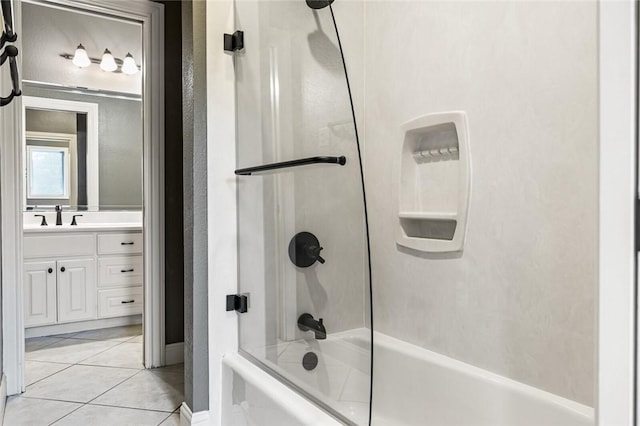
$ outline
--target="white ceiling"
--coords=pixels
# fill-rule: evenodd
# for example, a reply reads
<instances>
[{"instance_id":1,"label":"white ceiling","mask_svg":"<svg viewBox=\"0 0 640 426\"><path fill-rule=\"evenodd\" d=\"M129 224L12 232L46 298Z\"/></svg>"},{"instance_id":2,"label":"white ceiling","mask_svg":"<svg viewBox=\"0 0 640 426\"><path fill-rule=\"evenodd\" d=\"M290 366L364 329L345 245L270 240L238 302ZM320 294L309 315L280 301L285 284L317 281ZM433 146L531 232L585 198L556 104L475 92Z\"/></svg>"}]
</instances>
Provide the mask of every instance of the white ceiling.
<instances>
[{"instance_id":1,"label":"white ceiling","mask_svg":"<svg viewBox=\"0 0 640 426\"><path fill-rule=\"evenodd\" d=\"M142 65L142 27L140 23L130 22L92 14L81 13L71 10L22 2L22 37L23 47L21 52L22 60L22 79L87 88L141 94L142 82L141 72L133 76L118 73L104 72L95 64L83 69L74 66L71 61L59 56L64 53L73 54L79 42L84 45L90 57L101 58L104 49L108 48L116 58L122 59L129 52L133 55L138 65Z\"/></svg>"}]
</instances>

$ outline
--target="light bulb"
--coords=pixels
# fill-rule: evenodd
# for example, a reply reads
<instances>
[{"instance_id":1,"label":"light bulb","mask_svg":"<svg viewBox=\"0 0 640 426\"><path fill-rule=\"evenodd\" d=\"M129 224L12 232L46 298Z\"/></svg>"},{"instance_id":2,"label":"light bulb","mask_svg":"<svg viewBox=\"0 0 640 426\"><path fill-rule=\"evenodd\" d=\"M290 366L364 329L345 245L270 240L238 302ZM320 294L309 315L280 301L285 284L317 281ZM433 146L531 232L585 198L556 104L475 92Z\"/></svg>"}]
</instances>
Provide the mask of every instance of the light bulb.
<instances>
[{"instance_id":1,"label":"light bulb","mask_svg":"<svg viewBox=\"0 0 640 426\"><path fill-rule=\"evenodd\" d=\"M117 69L117 65L113 56L109 50L105 48L104 52L100 65L101 69L108 72L112 72L116 70Z\"/></svg>"},{"instance_id":2,"label":"light bulb","mask_svg":"<svg viewBox=\"0 0 640 426\"><path fill-rule=\"evenodd\" d=\"M75 52L72 62L75 65L82 68L87 67L91 64L90 58L89 58L87 53L83 45L79 44Z\"/></svg>"},{"instance_id":3,"label":"light bulb","mask_svg":"<svg viewBox=\"0 0 640 426\"><path fill-rule=\"evenodd\" d=\"M138 72L138 68L133 57L130 53L129 54L128 52L123 61L123 63L121 67L121 71L125 74L130 75L136 74Z\"/></svg>"}]
</instances>

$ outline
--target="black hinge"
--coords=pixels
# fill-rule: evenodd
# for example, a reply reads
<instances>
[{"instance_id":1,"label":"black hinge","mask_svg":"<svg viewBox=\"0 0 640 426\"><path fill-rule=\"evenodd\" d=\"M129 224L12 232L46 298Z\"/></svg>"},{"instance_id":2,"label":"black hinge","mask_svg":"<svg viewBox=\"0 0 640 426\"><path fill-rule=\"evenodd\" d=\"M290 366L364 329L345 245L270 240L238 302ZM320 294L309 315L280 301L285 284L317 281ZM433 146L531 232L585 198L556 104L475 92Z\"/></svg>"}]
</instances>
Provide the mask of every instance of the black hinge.
<instances>
[{"instance_id":1,"label":"black hinge","mask_svg":"<svg viewBox=\"0 0 640 426\"><path fill-rule=\"evenodd\" d=\"M229 52L233 52L244 49L243 31L237 31L232 34L224 34L224 50Z\"/></svg>"},{"instance_id":2,"label":"black hinge","mask_svg":"<svg viewBox=\"0 0 640 426\"><path fill-rule=\"evenodd\" d=\"M248 299L247 295L227 295L226 302L226 311L232 311L234 310L240 313L245 313L248 309Z\"/></svg>"}]
</instances>

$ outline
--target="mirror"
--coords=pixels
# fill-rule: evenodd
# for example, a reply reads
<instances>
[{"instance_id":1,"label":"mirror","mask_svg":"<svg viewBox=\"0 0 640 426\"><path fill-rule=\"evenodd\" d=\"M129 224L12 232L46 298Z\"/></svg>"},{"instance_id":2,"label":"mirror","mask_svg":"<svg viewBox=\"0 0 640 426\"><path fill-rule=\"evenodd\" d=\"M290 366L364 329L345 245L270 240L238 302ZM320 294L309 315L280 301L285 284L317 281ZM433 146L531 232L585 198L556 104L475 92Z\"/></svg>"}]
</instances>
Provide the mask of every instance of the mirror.
<instances>
[{"instance_id":1,"label":"mirror","mask_svg":"<svg viewBox=\"0 0 640 426\"><path fill-rule=\"evenodd\" d=\"M98 122L99 108L98 104L92 103L32 97L24 97L25 149L25 205L27 210L49 208L58 205L81 209L96 209L99 205L99 137Z\"/></svg>"},{"instance_id":2,"label":"mirror","mask_svg":"<svg viewBox=\"0 0 640 426\"><path fill-rule=\"evenodd\" d=\"M144 71L142 24L136 20L83 12L42 2L22 2L22 83L25 129L23 146L24 208L31 210L52 210L58 203L66 210L141 210L143 201L143 111L142 92Z\"/></svg>"},{"instance_id":3,"label":"mirror","mask_svg":"<svg viewBox=\"0 0 640 426\"><path fill-rule=\"evenodd\" d=\"M26 210L49 210L60 204L67 210L140 210L142 203L142 133L141 126L142 114L140 102L134 99L125 99L85 94L73 94L51 88L42 88L25 85L25 91L46 95L47 97L27 96L23 97L25 130L24 145L24 201Z\"/></svg>"}]
</instances>

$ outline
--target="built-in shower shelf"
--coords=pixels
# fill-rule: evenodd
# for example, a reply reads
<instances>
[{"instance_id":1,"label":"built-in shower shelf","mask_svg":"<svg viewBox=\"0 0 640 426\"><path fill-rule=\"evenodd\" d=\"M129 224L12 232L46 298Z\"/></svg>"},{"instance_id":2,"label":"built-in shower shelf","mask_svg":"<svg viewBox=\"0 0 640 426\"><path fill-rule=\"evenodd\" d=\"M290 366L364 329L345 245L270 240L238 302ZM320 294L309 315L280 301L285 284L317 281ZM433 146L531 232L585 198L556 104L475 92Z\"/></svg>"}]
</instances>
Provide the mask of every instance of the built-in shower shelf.
<instances>
[{"instance_id":1,"label":"built-in shower shelf","mask_svg":"<svg viewBox=\"0 0 640 426\"><path fill-rule=\"evenodd\" d=\"M435 221L440 220L456 220L458 216L456 212L400 212L398 216L402 219L410 219L433 220Z\"/></svg>"},{"instance_id":2,"label":"built-in shower shelf","mask_svg":"<svg viewBox=\"0 0 640 426\"><path fill-rule=\"evenodd\" d=\"M418 251L436 253L462 251L464 245L469 204L471 181L471 166L466 114L462 110L424 115L402 125L403 138L400 152L398 194L398 217L396 239L397 244Z\"/></svg>"}]
</instances>

